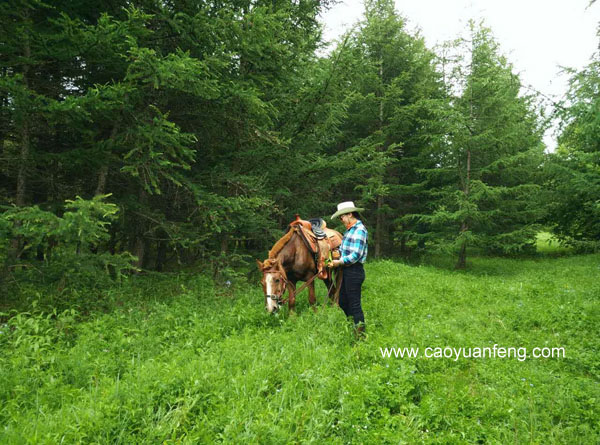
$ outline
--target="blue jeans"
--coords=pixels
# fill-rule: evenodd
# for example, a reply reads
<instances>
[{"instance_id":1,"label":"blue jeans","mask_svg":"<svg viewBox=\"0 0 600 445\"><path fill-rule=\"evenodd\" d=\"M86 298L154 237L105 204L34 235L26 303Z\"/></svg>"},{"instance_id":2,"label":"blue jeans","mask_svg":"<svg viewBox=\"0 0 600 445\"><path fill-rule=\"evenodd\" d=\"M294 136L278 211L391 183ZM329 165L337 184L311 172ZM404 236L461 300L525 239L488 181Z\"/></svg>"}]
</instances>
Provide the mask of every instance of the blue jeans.
<instances>
[{"instance_id":1,"label":"blue jeans","mask_svg":"<svg viewBox=\"0 0 600 445\"><path fill-rule=\"evenodd\" d=\"M362 323L364 324L364 314L361 305L361 288L365 278L364 268L362 263L358 262L348 266L344 266L339 300L339 304L347 317L353 317L355 325Z\"/></svg>"}]
</instances>

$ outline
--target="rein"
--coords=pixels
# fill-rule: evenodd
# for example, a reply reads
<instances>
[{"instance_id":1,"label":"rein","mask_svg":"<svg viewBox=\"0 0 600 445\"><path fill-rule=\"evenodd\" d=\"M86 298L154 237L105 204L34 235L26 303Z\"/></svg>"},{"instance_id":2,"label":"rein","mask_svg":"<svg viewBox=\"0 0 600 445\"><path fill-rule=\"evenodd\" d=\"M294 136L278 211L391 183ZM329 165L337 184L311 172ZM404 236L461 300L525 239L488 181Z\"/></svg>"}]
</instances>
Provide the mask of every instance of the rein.
<instances>
[{"instance_id":1,"label":"rein","mask_svg":"<svg viewBox=\"0 0 600 445\"><path fill-rule=\"evenodd\" d=\"M296 290L295 295L296 296L298 295L308 286L317 278L318 274L315 274L315 275L303 284L300 288ZM289 299L289 296L288 297ZM287 302L287 299L286 300Z\"/></svg>"},{"instance_id":2,"label":"rein","mask_svg":"<svg viewBox=\"0 0 600 445\"><path fill-rule=\"evenodd\" d=\"M296 291L294 295L297 296L313 282L318 276L318 274L316 274L307 281L298 289ZM288 292L288 297L284 299L278 298L276 300L278 304L282 305L286 303L289 299L289 290ZM334 278L332 273L331 281L331 285L328 289L328 295L334 287L336 282ZM285 289L287 288L288 280L284 279L286 286L282 295L285 293ZM336 277L341 272L334 270Z\"/></svg>"},{"instance_id":3,"label":"rein","mask_svg":"<svg viewBox=\"0 0 600 445\"><path fill-rule=\"evenodd\" d=\"M296 291L294 294L296 296L298 295L317 278L318 274L315 274L314 276L307 281L298 289ZM284 299L281 299L281 297L275 299L280 306L281 305L285 304L289 299L289 289L288 291L288 297ZM288 282L289 281L285 280L286 287L284 288L284 292L283 291L282 295L284 294L287 287Z\"/></svg>"}]
</instances>

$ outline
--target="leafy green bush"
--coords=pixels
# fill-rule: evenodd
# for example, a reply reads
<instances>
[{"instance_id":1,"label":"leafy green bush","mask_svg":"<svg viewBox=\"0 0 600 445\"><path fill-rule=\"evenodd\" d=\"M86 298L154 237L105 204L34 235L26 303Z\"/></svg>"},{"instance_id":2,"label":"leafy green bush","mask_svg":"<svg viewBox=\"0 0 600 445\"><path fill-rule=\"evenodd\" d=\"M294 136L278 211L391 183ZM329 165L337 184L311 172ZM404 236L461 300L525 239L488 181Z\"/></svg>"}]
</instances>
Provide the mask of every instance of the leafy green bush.
<instances>
[{"instance_id":1,"label":"leafy green bush","mask_svg":"<svg viewBox=\"0 0 600 445\"><path fill-rule=\"evenodd\" d=\"M0 259L5 265L5 274L10 273L15 282L39 282L45 284L55 284L60 291L90 289L109 284L115 279L120 279L126 271L133 270L132 262L135 258L128 252L113 254L103 249L104 244L110 237L108 230L110 224L116 217L118 210L116 205L104 201L109 195L99 195L90 200L85 200L80 197L66 201L64 214L60 216L35 206L23 207L6 207L4 212L0 215L0 239L4 240L0 246Z\"/></svg>"}]
</instances>

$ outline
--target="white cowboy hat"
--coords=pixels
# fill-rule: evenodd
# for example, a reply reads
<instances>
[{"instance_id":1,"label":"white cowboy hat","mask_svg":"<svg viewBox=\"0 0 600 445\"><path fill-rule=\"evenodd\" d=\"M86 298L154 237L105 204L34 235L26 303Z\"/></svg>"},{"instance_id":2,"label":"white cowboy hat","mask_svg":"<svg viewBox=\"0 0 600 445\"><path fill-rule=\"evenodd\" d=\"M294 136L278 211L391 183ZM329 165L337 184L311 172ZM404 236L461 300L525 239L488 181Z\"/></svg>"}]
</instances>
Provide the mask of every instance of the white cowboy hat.
<instances>
[{"instance_id":1,"label":"white cowboy hat","mask_svg":"<svg viewBox=\"0 0 600 445\"><path fill-rule=\"evenodd\" d=\"M343 214L350 213L355 211L360 212L366 210L363 208L357 208L352 201L346 201L348 202L343 202L337 205L337 210L331 217L331 219L334 219L339 216Z\"/></svg>"}]
</instances>

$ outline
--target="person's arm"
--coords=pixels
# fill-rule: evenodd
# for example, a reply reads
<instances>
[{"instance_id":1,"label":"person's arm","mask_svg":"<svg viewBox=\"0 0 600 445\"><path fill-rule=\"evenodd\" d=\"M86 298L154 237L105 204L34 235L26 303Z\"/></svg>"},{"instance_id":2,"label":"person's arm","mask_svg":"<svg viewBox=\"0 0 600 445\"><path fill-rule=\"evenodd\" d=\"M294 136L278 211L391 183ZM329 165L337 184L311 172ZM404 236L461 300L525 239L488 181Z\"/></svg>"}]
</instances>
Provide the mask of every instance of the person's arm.
<instances>
[{"instance_id":1,"label":"person's arm","mask_svg":"<svg viewBox=\"0 0 600 445\"><path fill-rule=\"evenodd\" d=\"M345 265L349 265L355 263L361 258L364 253L367 243L367 232L362 228L357 228L351 235L351 236L347 243L345 244L343 253L340 259L341 264Z\"/></svg>"}]
</instances>

